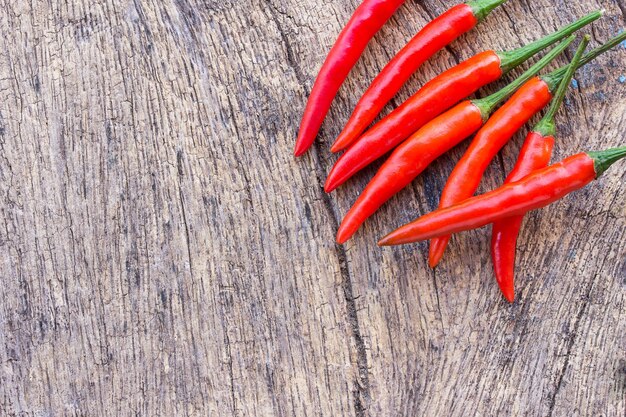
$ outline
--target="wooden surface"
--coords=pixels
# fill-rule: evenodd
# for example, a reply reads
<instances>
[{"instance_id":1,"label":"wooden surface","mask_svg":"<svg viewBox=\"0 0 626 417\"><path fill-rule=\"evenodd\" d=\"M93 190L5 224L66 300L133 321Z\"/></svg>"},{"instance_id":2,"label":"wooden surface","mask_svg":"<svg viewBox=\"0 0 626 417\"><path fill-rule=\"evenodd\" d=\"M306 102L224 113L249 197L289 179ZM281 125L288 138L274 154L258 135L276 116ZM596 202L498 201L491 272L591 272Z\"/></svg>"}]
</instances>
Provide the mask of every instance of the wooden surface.
<instances>
[{"instance_id":1,"label":"wooden surface","mask_svg":"<svg viewBox=\"0 0 626 417\"><path fill-rule=\"evenodd\" d=\"M467 143L444 156L373 217L350 243L342 247L332 243L338 222L375 171L371 168L330 196L320 188L335 157L327 151L368 82L416 30L453 3L445 0L408 1L373 40L337 98L314 148L298 161L291 154L304 102L326 53L359 1L355 0L134 0L84 1L0 0L0 377L0 416L367 416L498 416L625 416L626 410L626 285L625 163L620 163L588 188L528 217L520 239L517 302L511 306L502 299L493 278L488 253L489 229L457 235L441 265L434 273L426 265L426 244L378 249L376 238L435 206L446 177ZM430 60L394 100L396 105L432 76L483 49L518 47L600 6L607 15L592 27L592 46L601 43L626 25L624 0L511 0L476 29ZM559 118L559 138L555 159L580 151L624 144L626 97L626 54L623 46L580 71ZM526 131L516 135L487 173L482 191L498 185L512 166ZM482 96L506 84L510 76L480 91Z\"/></svg>"}]
</instances>

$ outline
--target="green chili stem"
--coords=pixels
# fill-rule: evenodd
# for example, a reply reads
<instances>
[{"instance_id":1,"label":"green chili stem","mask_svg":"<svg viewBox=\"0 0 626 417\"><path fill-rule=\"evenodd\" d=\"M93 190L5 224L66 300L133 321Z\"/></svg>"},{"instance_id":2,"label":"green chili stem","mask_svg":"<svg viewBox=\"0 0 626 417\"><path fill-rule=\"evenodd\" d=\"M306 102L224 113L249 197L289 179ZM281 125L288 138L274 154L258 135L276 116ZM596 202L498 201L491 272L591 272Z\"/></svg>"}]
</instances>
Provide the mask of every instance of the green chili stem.
<instances>
[{"instance_id":1,"label":"green chili stem","mask_svg":"<svg viewBox=\"0 0 626 417\"><path fill-rule=\"evenodd\" d=\"M626 32L622 32L604 44L592 50L583 56L576 69L577 69L585 65L604 53L626 40ZM560 82L560 81L567 71L568 66L564 66L541 78L549 85L552 92Z\"/></svg>"},{"instance_id":2,"label":"green chili stem","mask_svg":"<svg viewBox=\"0 0 626 417\"><path fill-rule=\"evenodd\" d=\"M575 36L571 35L548 53L513 82L497 92L487 97L472 101L480 110L484 119L488 117L498 104L510 95L535 75L546 66L573 42Z\"/></svg>"},{"instance_id":3,"label":"green chili stem","mask_svg":"<svg viewBox=\"0 0 626 417\"><path fill-rule=\"evenodd\" d=\"M475 0L467 3L467 5L471 8L474 15L480 23L491 11L507 1L509 0Z\"/></svg>"},{"instance_id":4,"label":"green chili stem","mask_svg":"<svg viewBox=\"0 0 626 417\"><path fill-rule=\"evenodd\" d=\"M497 52L501 59L501 67L503 72L507 72L516 67L540 51L582 28L601 17L604 11L598 10L555 32L539 40L512 51L504 52Z\"/></svg>"},{"instance_id":5,"label":"green chili stem","mask_svg":"<svg viewBox=\"0 0 626 417\"><path fill-rule=\"evenodd\" d=\"M578 48L560 83L549 108L545 115L533 130L543 136L554 136L556 129L554 118L561 106L571 81L590 39L590 35L585 35Z\"/></svg>"},{"instance_id":6,"label":"green chili stem","mask_svg":"<svg viewBox=\"0 0 626 417\"><path fill-rule=\"evenodd\" d=\"M587 153L588 156L593 159L594 163L594 168L597 178L603 173L615 162L625 157L626 157L626 146L623 146L602 151L588 152Z\"/></svg>"}]
</instances>

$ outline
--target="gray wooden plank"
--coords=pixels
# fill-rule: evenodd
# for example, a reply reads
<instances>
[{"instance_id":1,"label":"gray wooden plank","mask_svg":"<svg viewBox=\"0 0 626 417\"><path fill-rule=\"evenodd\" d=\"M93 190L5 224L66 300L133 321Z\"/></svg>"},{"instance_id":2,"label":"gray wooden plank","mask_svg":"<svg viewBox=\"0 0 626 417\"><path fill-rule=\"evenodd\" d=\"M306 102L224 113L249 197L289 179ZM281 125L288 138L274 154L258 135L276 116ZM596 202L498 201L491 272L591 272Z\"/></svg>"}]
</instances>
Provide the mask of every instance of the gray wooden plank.
<instances>
[{"instance_id":1,"label":"gray wooden plank","mask_svg":"<svg viewBox=\"0 0 626 417\"><path fill-rule=\"evenodd\" d=\"M330 45L358 2L169 0L165 1L55 2L1 1L0 96L0 182L2 225L0 232L0 414L13 415L501 415L622 415L626 411L624 302L626 297L623 163L583 191L528 217L520 239L518 301L510 306L501 299L488 262L488 229L456 236L441 266L432 273L425 262L426 244L380 250L374 243L385 232L434 207L448 172L464 150L464 144L441 159L369 221L355 239L342 247L332 243L338 222L375 170L369 169L329 196L320 187L335 158L327 150L368 82L415 31L450 5L443 1L407 2L373 40L337 97L314 149L298 161L290 156L301 112L317 71ZM623 0L561 2L512 0L477 28L428 61L393 101L395 106L432 76L485 48L507 49L525 44L595 8L605 7L607 16L590 31L596 45L625 25ZM582 150L619 145L626 125L625 56L621 47L580 72L559 120L560 139L554 159ZM514 162L525 132L518 134L487 174L482 190L497 186ZM480 91L482 96L503 86L509 77Z\"/></svg>"}]
</instances>

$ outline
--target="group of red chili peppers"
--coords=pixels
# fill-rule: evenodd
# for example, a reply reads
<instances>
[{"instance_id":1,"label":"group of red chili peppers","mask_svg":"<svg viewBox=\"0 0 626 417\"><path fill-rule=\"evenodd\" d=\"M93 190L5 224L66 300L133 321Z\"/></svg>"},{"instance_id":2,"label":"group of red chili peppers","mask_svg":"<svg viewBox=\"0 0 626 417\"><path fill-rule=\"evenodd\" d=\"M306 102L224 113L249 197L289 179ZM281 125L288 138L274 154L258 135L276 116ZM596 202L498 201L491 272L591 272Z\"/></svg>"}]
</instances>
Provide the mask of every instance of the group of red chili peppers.
<instances>
[{"instance_id":1,"label":"group of red chili peppers","mask_svg":"<svg viewBox=\"0 0 626 417\"><path fill-rule=\"evenodd\" d=\"M396 245L431 239L429 261L430 267L435 267L443 255L451 234L493 224L491 250L496 278L504 297L512 302L514 298L514 268L517 237L525 212L543 207L584 186L600 175L614 162L626 156L626 146L597 152L580 153L549 166L555 135L554 119L575 71L609 49L626 40L625 32L584 55L590 37L584 36L570 64L543 76L536 76L575 39L573 33L599 18L603 12L597 11L537 41L512 51L500 52L489 50L480 53L435 77L379 122L367 129L384 107L418 68L435 53L472 28L506 0L474 0L453 7L429 23L408 42L383 69L360 99L345 127L331 148L333 152L345 151L334 165L325 183L325 192L331 192L373 161L393 150L344 218L337 234L337 243L345 243L378 208L417 177L434 160L476 132L468 149L452 172L443 190L438 209L392 232L379 241L379 245ZM369 41L405 0L364 0L340 34L324 63L314 84L304 114L295 149L295 156L302 155L312 144L338 90ZM478 196L473 196L488 165L510 138L552 100L549 110L528 135L515 166L502 187ZM461 101L558 41L562 42L505 88L485 98Z\"/></svg>"}]
</instances>

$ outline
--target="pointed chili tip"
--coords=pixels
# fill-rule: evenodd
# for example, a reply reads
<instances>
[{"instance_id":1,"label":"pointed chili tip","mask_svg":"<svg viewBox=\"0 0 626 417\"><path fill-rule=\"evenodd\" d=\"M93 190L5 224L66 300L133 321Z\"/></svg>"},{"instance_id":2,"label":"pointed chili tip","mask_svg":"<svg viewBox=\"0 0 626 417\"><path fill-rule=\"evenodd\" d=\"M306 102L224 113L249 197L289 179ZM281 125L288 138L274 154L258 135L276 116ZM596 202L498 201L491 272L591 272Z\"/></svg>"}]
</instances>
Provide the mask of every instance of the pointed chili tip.
<instances>
[{"instance_id":1,"label":"pointed chili tip","mask_svg":"<svg viewBox=\"0 0 626 417\"><path fill-rule=\"evenodd\" d=\"M338 236L336 238L336 243L340 245L342 245L348 240L344 240Z\"/></svg>"},{"instance_id":2,"label":"pointed chili tip","mask_svg":"<svg viewBox=\"0 0 626 417\"><path fill-rule=\"evenodd\" d=\"M330 175L329 175L326 180L325 184L324 185L324 191L327 193L329 193L335 190L338 186L337 182L332 179L334 178Z\"/></svg>"},{"instance_id":3,"label":"pointed chili tip","mask_svg":"<svg viewBox=\"0 0 626 417\"><path fill-rule=\"evenodd\" d=\"M447 240L437 239L431 242L429 250L429 265L431 269L434 269L440 262L442 258L446 248L447 244Z\"/></svg>"},{"instance_id":4,"label":"pointed chili tip","mask_svg":"<svg viewBox=\"0 0 626 417\"><path fill-rule=\"evenodd\" d=\"M295 157L299 157L305 153L308 149L308 146L304 146L301 142L297 142L294 151L294 155Z\"/></svg>"},{"instance_id":5,"label":"pointed chili tip","mask_svg":"<svg viewBox=\"0 0 626 417\"><path fill-rule=\"evenodd\" d=\"M377 243L379 247L388 246L389 246L393 245L392 238L391 240L390 235L387 235L380 239Z\"/></svg>"},{"instance_id":6,"label":"pointed chili tip","mask_svg":"<svg viewBox=\"0 0 626 417\"><path fill-rule=\"evenodd\" d=\"M347 226L342 223L339 228L336 237L336 242L339 244L343 244L349 240L353 235L355 231L352 231L348 230Z\"/></svg>"},{"instance_id":7,"label":"pointed chili tip","mask_svg":"<svg viewBox=\"0 0 626 417\"><path fill-rule=\"evenodd\" d=\"M345 147L338 139L331 147L331 149L330 149L332 153L336 153L342 151Z\"/></svg>"},{"instance_id":8,"label":"pointed chili tip","mask_svg":"<svg viewBox=\"0 0 626 417\"><path fill-rule=\"evenodd\" d=\"M505 298L509 303L513 303L514 301L514 288L512 287L508 287L510 288L502 288L502 293Z\"/></svg>"}]
</instances>

